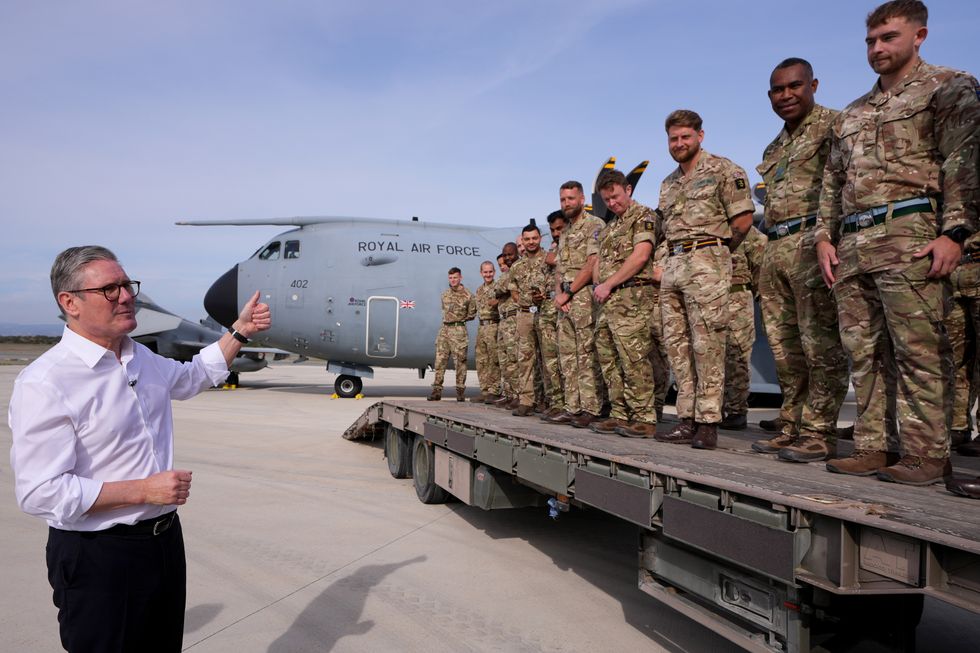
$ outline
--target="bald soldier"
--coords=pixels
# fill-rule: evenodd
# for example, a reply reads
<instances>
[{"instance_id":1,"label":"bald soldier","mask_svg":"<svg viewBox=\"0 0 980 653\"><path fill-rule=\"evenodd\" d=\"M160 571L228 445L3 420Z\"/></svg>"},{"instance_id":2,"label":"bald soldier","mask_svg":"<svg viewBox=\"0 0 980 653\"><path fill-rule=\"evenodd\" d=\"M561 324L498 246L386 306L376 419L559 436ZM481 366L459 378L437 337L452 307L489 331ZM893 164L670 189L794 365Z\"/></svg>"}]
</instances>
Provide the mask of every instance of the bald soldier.
<instances>
[{"instance_id":1,"label":"bald soldier","mask_svg":"<svg viewBox=\"0 0 980 653\"><path fill-rule=\"evenodd\" d=\"M700 115L688 109L670 113L665 122L670 153L680 166L661 183L659 209L662 213L665 237L668 242L668 256L663 273L660 289L664 338L678 389L676 407L680 423L668 433L656 436L659 441L691 444L693 448L714 449L717 443L717 425L721 421L726 333L729 322L729 297L732 275L732 251L738 248L751 225L754 208L745 171L727 159L700 149L704 136Z\"/></svg>"},{"instance_id":2,"label":"bald soldier","mask_svg":"<svg viewBox=\"0 0 980 653\"><path fill-rule=\"evenodd\" d=\"M963 257L963 243L976 230L978 197L978 130L980 106L976 79L965 73L925 63L918 52L928 33L926 5L915 0L901 0L881 5L866 18L868 62L880 76L871 90L848 106L834 121L830 154L824 174L815 242L822 275L836 297L842 342L850 357L858 411L854 433L854 454L826 461L829 471L915 485L929 485L950 473L947 421L951 399L952 362L943 321L947 278ZM887 395L884 354L890 338L897 374L897 412L902 458L888 454L882 426Z\"/></svg>"},{"instance_id":3,"label":"bald soldier","mask_svg":"<svg viewBox=\"0 0 980 653\"><path fill-rule=\"evenodd\" d=\"M818 86L811 65L803 59L789 58L778 64L771 74L768 96L774 112L785 122L782 131L766 148L758 171L766 184L765 227L767 238L759 280L760 305L767 337L773 354L783 400L780 412L781 432L771 439L754 442L752 449L758 452L778 454L779 459L794 462L824 461L833 450L837 419L847 388L847 360L840 341L836 306L828 288L822 283L813 238L824 166L830 150L831 124L839 113L816 104L814 95Z\"/></svg>"}]
</instances>

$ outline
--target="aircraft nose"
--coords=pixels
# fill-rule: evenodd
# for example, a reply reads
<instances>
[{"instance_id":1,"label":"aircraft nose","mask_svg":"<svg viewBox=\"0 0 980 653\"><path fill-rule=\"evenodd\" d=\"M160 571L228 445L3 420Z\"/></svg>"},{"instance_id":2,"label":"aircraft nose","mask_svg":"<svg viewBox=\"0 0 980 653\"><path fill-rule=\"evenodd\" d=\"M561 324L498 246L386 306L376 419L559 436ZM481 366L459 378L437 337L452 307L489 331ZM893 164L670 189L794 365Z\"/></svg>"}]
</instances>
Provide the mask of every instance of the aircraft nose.
<instances>
[{"instance_id":1,"label":"aircraft nose","mask_svg":"<svg viewBox=\"0 0 980 653\"><path fill-rule=\"evenodd\" d=\"M214 282L207 292L204 299L204 306L208 314L221 325L230 328L238 316L239 310L237 305L238 299L238 264L225 273Z\"/></svg>"}]
</instances>

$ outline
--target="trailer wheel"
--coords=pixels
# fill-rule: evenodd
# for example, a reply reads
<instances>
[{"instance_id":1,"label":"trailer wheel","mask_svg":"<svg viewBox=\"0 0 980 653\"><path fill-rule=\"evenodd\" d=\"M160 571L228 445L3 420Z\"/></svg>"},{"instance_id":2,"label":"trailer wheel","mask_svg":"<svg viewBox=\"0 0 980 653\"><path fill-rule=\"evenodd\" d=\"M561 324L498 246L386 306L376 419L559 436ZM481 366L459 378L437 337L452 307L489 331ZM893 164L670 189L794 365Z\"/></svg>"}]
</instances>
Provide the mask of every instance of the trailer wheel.
<instances>
[{"instance_id":1,"label":"trailer wheel","mask_svg":"<svg viewBox=\"0 0 980 653\"><path fill-rule=\"evenodd\" d=\"M415 490L420 501L425 504L436 504L445 503L448 499L448 493L434 482L434 455L431 447L422 436L416 436L413 448L412 467L412 474Z\"/></svg>"},{"instance_id":2,"label":"trailer wheel","mask_svg":"<svg viewBox=\"0 0 980 653\"><path fill-rule=\"evenodd\" d=\"M385 436L384 445L388 468L392 476L399 479L410 478L412 474L412 457L413 441L401 430L388 423L385 429Z\"/></svg>"}]
</instances>

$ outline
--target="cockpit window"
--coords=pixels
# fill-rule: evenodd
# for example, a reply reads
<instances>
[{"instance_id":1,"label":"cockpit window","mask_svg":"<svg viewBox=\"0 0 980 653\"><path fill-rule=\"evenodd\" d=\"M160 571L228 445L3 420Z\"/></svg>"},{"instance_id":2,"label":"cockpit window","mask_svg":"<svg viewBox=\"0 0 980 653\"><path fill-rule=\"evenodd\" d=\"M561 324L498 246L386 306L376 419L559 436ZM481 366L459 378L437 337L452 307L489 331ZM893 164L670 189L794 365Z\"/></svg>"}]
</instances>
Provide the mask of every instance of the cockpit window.
<instances>
[{"instance_id":1,"label":"cockpit window","mask_svg":"<svg viewBox=\"0 0 980 653\"><path fill-rule=\"evenodd\" d=\"M278 260L280 256L281 243L279 241L275 241L266 246L259 255L259 260Z\"/></svg>"},{"instance_id":2,"label":"cockpit window","mask_svg":"<svg viewBox=\"0 0 980 653\"><path fill-rule=\"evenodd\" d=\"M289 240L285 242L284 257L286 259L298 259L300 256L300 241L296 240Z\"/></svg>"}]
</instances>

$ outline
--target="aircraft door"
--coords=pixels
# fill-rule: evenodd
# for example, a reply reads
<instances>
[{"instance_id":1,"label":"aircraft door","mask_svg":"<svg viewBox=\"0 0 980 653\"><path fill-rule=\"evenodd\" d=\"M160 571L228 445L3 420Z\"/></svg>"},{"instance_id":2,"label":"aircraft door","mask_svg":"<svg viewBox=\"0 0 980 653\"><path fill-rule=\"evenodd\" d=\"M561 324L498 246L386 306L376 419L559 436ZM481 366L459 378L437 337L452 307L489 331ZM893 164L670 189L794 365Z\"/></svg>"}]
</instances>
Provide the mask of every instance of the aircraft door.
<instances>
[{"instance_id":1,"label":"aircraft door","mask_svg":"<svg viewBox=\"0 0 980 653\"><path fill-rule=\"evenodd\" d=\"M397 297L373 296L367 299L367 311L365 351L369 357L378 358L395 358L397 354L397 346L399 311L399 301Z\"/></svg>"}]
</instances>

